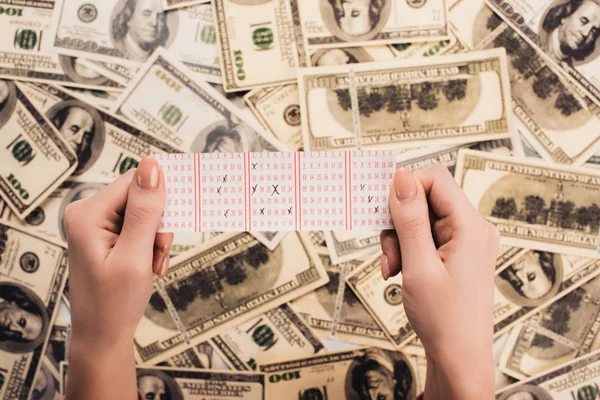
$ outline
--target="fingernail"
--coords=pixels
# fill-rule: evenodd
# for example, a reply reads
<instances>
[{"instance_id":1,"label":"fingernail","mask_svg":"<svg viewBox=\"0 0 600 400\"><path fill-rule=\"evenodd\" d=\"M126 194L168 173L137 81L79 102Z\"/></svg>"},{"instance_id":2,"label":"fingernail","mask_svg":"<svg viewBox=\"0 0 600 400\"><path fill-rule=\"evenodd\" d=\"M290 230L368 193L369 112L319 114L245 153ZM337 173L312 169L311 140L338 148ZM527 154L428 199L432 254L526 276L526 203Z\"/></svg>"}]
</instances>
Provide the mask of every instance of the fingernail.
<instances>
[{"instance_id":1,"label":"fingernail","mask_svg":"<svg viewBox=\"0 0 600 400\"><path fill-rule=\"evenodd\" d=\"M400 168L395 171L394 177L394 185L397 198L402 201L409 200L415 197L417 192L417 188L415 178L410 170L405 168Z\"/></svg>"},{"instance_id":2,"label":"fingernail","mask_svg":"<svg viewBox=\"0 0 600 400\"><path fill-rule=\"evenodd\" d=\"M159 275L161 279L165 277L169 264L170 258L168 252L163 258L160 270Z\"/></svg>"},{"instance_id":3,"label":"fingernail","mask_svg":"<svg viewBox=\"0 0 600 400\"><path fill-rule=\"evenodd\" d=\"M390 273L388 261L387 256L384 254L382 254L381 259L381 269L383 278L387 281L389 279Z\"/></svg>"},{"instance_id":4,"label":"fingernail","mask_svg":"<svg viewBox=\"0 0 600 400\"><path fill-rule=\"evenodd\" d=\"M136 170L136 180L138 187L139 187L145 190L153 190L157 187L158 183L159 173L159 167L157 162L154 158L147 157L142 160Z\"/></svg>"}]
</instances>

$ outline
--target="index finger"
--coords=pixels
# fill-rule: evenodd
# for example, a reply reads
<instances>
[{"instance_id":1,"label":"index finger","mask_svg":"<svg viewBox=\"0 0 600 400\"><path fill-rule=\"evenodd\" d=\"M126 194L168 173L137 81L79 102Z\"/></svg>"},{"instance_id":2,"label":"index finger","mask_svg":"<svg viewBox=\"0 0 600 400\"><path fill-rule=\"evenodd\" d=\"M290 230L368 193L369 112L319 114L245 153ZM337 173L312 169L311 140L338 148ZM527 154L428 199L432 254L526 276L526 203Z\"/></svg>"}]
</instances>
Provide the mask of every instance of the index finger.
<instances>
[{"instance_id":1,"label":"index finger","mask_svg":"<svg viewBox=\"0 0 600 400\"><path fill-rule=\"evenodd\" d=\"M430 168L414 173L421 182L429 201L430 206L432 210L438 218L455 217L459 219L468 219L479 215L478 211L474 208L465 194L447 168L439 164Z\"/></svg>"}]
</instances>

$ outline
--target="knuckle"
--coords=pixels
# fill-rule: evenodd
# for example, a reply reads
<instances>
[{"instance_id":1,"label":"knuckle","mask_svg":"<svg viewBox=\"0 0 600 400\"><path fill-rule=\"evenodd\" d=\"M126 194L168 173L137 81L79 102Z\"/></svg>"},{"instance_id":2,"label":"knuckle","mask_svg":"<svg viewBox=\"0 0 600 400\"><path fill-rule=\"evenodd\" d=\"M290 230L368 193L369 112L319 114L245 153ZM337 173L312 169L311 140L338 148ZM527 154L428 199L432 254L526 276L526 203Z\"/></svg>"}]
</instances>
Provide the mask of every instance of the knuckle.
<instances>
[{"instance_id":1,"label":"knuckle","mask_svg":"<svg viewBox=\"0 0 600 400\"><path fill-rule=\"evenodd\" d=\"M145 204L140 204L132 203L127 205L126 210L126 214L125 219L129 225L133 228L142 227L146 226L152 219L154 214L153 208Z\"/></svg>"},{"instance_id":2,"label":"knuckle","mask_svg":"<svg viewBox=\"0 0 600 400\"><path fill-rule=\"evenodd\" d=\"M418 238L424 235L430 227L428 219L418 216L410 216L399 223L396 229L399 236L413 239Z\"/></svg>"}]
</instances>

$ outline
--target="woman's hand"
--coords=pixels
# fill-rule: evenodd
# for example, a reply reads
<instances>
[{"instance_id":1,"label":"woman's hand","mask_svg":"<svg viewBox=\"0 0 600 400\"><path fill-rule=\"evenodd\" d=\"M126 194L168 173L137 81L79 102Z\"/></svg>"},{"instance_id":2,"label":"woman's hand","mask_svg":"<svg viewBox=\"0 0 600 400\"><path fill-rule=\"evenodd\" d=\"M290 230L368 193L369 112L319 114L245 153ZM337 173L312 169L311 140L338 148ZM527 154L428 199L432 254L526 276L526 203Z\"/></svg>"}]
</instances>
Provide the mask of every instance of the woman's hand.
<instances>
[{"instance_id":1,"label":"woman's hand","mask_svg":"<svg viewBox=\"0 0 600 400\"><path fill-rule=\"evenodd\" d=\"M169 252L173 239L173 234L157 234L165 199L165 186L162 172L155 159L145 158L135 171L129 171L94 196L71 204L66 210L64 223L67 232L70 274L69 279L71 300L72 332L69 359L69 384L67 388L67 397L92 399L103 398L102 393L109 390L109 398L136 398L135 373L133 354L133 335L151 296L153 283L153 273L164 276L169 265Z\"/></svg>"},{"instance_id":2,"label":"woman's hand","mask_svg":"<svg viewBox=\"0 0 600 400\"><path fill-rule=\"evenodd\" d=\"M499 236L495 227L483 219L471 204L446 168L441 166L435 166L414 176L409 170L401 169L396 171L389 195L389 203L395 230L381 232L382 260L382 273L386 279L402 271L403 301L409 321L425 347L428 361L428 369L425 400L442 399L478 400L493 399L494 368L492 358L493 310L493 279Z\"/></svg>"}]
</instances>

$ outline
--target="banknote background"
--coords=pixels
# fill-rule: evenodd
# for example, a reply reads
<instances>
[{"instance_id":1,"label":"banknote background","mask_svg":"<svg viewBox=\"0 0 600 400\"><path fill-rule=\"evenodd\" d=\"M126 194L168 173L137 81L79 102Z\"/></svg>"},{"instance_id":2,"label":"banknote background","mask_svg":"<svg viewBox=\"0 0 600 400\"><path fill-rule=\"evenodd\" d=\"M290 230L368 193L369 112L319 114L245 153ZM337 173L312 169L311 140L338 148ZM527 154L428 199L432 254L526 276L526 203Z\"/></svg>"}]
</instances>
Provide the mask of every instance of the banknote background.
<instances>
[{"instance_id":1,"label":"banknote background","mask_svg":"<svg viewBox=\"0 0 600 400\"><path fill-rule=\"evenodd\" d=\"M11 327L0 324L0 399L60 399L68 374L70 305L64 212L69 203L92 196L150 154L188 152L292 151L381 148L397 151L397 166L417 171L439 164L448 168L478 211L502 232L494 283L494 347L497 399L597 399L600 394L600 139L598 57L600 53L600 7L595 0L65 0L26 1L0 0L0 315L9 318L24 312L33 332L17 341ZM407 321L402 302L402 275L384 281L379 270L379 232L368 231L271 232L175 234L170 273L154 282L154 292L135 335L138 389L146 398L177 399L373 399L413 399L424 389L427 364L424 349Z\"/></svg>"}]
</instances>

